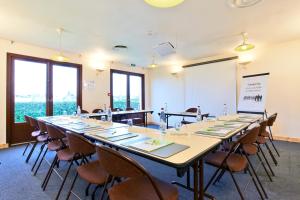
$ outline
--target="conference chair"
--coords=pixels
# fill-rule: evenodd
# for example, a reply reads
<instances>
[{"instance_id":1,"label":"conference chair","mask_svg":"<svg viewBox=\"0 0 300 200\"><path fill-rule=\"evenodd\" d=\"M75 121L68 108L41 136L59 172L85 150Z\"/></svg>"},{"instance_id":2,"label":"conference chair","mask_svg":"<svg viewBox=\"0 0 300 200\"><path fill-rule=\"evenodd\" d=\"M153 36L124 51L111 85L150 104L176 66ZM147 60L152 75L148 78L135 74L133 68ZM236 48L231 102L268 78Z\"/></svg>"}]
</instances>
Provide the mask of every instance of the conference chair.
<instances>
[{"instance_id":1,"label":"conference chair","mask_svg":"<svg viewBox=\"0 0 300 200\"><path fill-rule=\"evenodd\" d=\"M193 108L189 108L185 110L185 112L196 113L197 113L197 110L199 109L195 108L191 107ZM181 122L183 124L189 124L193 122L186 121L184 118L184 116Z\"/></svg>"},{"instance_id":2,"label":"conference chair","mask_svg":"<svg viewBox=\"0 0 300 200\"><path fill-rule=\"evenodd\" d=\"M32 139L31 132L28 139L28 141L24 150L22 154L24 156L28 148L28 147L32 145L31 141ZM25 115L24 114L25 121L28 126L31 127L29 116Z\"/></svg>"},{"instance_id":3,"label":"conference chair","mask_svg":"<svg viewBox=\"0 0 300 200\"><path fill-rule=\"evenodd\" d=\"M230 175L240 196L241 199L244 199L241 189L234 176L234 173L243 172L249 172L249 174L262 200L264 198L259 188L254 176L249 167L249 163L246 156L236 151L238 150L240 146L242 147L244 142L249 138L248 133L242 136L235 142L233 144L228 152L221 151L217 151L208 155L205 159L205 163L212 166L216 167L217 169L212 176L205 188L204 191L206 191L212 183L215 178L220 179L221 176L227 171Z\"/></svg>"},{"instance_id":4,"label":"conference chair","mask_svg":"<svg viewBox=\"0 0 300 200\"><path fill-rule=\"evenodd\" d=\"M59 168L59 163L58 152L60 152L59 155L62 160L64 159L62 158L68 158L72 156L69 152L68 149L67 142L65 139L66 137L63 131L52 125L48 124L46 124L47 132L49 136L49 141L47 145L48 150L50 151L54 151L57 153L56 154L53 160L45 177L41 187L45 190L52 173L54 170L55 165L57 165Z\"/></svg>"},{"instance_id":5,"label":"conference chair","mask_svg":"<svg viewBox=\"0 0 300 200\"><path fill-rule=\"evenodd\" d=\"M276 166L278 165L278 163L275 157L268 144L267 143L266 136L265 138L264 134L266 130L266 128L268 124L268 119L264 120L260 122L260 127L261 127L259 135L257 140L257 144L259 144L260 149L267 163L270 168L271 170L271 168L265 155L261 147L261 145L264 145L267 149L273 161ZM271 173L274 175L274 172Z\"/></svg>"},{"instance_id":6,"label":"conference chair","mask_svg":"<svg viewBox=\"0 0 300 200\"><path fill-rule=\"evenodd\" d=\"M86 110L81 110L81 114L87 114L90 113Z\"/></svg>"},{"instance_id":7,"label":"conference chair","mask_svg":"<svg viewBox=\"0 0 300 200\"><path fill-rule=\"evenodd\" d=\"M108 176L107 172L106 172L101 164L101 159L89 162L89 161L86 156L95 153L95 145L85 138L77 134L72 133L68 133L67 136L69 143L69 147L71 151L75 154L75 156L81 157L82 159L79 166L78 166L76 170L76 174L73 180L69 191L67 197L68 200L71 194L71 193L75 194L72 190L78 177L78 176L82 179L89 183L87 188L86 189L86 196L88 196L88 191L91 184L97 185L96 186L92 194L92 199L94 200L96 191L100 186L104 186L105 183Z\"/></svg>"},{"instance_id":8,"label":"conference chair","mask_svg":"<svg viewBox=\"0 0 300 200\"><path fill-rule=\"evenodd\" d=\"M129 157L119 152L107 147L102 146L96 148L98 154L102 164L104 168L108 173L109 175L103 191L108 187L108 183L111 179L111 185L108 191L108 195L110 200L138 200L142 199L149 200L178 200L178 191L176 187L171 184L167 183L156 178L151 175L147 172L145 168ZM117 178L121 181L117 184L113 184ZM101 199L103 199L105 192L102 192Z\"/></svg>"},{"instance_id":9,"label":"conference chair","mask_svg":"<svg viewBox=\"0 0 300 200\"><path fill-rule=\"evenodd\" d=\"M112 110L111 108L112 112L123 111L123 109L121 108L112 108Z\"/></svg>"},{"instance_id":10,"label":"conference chair","mask_svg":"<svg viewBox=\"0 0 300 200\"><path fill-rule=\"evenodd\" d=\"M97 108L93 110L92 113L97 113L104 112L104 110L103 109L99 109Z\"/></svg>"},{"instance_id":11,"label":"conference chair","mask_svg":"<svg viewBox=\"0 0 300 200\"><path fill-rule=\"evenodd\" d=\"M39 128L37 120L35 118L27 116L29 120L30 124L30 126L35 130L31 133L31 137L35 139L35 140L29 154L28 155L26 159L26 163L28 163L36 147L39 142L43 142L48 139L47 138L47 137L42 134L41 133L40 129Z\"/></svg>"},{"instance_id":12,"label":"conference chair","mask_svg":"<svg viewBox=\"0 0 300 200\"><path fill-rule=\"evenodd\" d=\"M277 117L277 113L274 114L269 117L268 116L267 124L269 131L269 133L265 128L261 134L261 136L263 136L267 139L269 140L273 147L279 157L280 157L279 151L277 149L273 141L274 140L273 137L271 128L273 125Z\"/></svg>"},{"instance_id":13,"label":"conference chair","mask_svg":"<svg viewBox=\"0 0 300 200\"><path fill-rule=\"evenodd\" d=\"M48 134L47 133L47 129L45 123L39 120L37 120L38 126L40 131L40 135L38 136L37 136L36 140L39 142L43 143L40 148L39 154L38 155L31 170L32 171L33 171L43 151L49 140ZM42 155L42 159L47 152L47 147L46 149L43 156Z\"/></svg>"},{"instance_id":14,"label":"conference chair","mask_svg":"<svg viewBox=\"0 0 300 200\"><path fill-rule=\"evenodd\" d=\"M268 196L256 172L255 168L256 168L253 164L250 159L250 155L251 156L257 155L257 156L259 159L260 163L263 167L266 173L270 180L271 182L272 180L272 179L263 162L262 161L262 160L258 153L258 148L256 144L255 145L258 135L259 135L260 127L258 126L255 127L246 131L240 141L240 145L238 149L238 152L242 153L246 157L250 167L262 190L266 198L268 198ZM217 181L221 181L220 180L221 177L218 177L214 183Z\"/></svg>"}]
</instances>

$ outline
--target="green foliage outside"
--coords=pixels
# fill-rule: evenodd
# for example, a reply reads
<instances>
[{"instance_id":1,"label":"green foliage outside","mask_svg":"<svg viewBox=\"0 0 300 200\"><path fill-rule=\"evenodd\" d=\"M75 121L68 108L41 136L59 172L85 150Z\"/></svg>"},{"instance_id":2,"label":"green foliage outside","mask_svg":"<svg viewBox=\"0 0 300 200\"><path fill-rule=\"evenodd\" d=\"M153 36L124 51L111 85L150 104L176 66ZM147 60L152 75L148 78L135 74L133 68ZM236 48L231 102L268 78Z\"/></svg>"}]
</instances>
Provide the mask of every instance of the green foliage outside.
<instances>
[{"instance_id":1,"label":"green foliage outside","mask_svg":"<svg viewBox=\"0 0 300 200\"><path fill-rule=\"evenodd\" d=\"M16 102L15 105L15 122L24 122L24 115L28 115L33 117L37 117L46 116L46 103L44 102ZM62 115L65 110L68 114L72 114L76 111L77 107L77 106L76 102L54 102L54 107L53 114L56 115Z\"/></svg>"},{"instance_id":2,"label":"green foliage outside","mask_svg":"<svg viewBox=\"0 0 300 200\"><path fill-rule=\"evenodd\" d=\"M113 107L116 108L120 108L124 110L125 110L127 106L126 105L126 97L120 97L118 98L114 98L113 103ZM134 108L135 110L139 110L141 106L140 103L139 98L133 98L132 100L131 98L130 104L131 108Z\"/></svg>"}]
</instances>

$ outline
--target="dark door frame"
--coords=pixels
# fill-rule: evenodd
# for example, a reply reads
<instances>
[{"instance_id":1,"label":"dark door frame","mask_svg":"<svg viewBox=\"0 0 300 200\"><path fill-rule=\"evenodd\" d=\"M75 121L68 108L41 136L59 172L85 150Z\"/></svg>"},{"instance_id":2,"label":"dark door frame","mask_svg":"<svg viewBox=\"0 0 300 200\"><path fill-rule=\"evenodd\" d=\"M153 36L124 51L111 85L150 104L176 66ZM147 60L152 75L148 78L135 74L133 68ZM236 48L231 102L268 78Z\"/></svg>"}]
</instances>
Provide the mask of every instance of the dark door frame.
<instances>
[{"instance_id":1,"label":"dark door frame","mask_svg":"<svg viewBox=\"0 0 300 200\"><path fill-rule=\"evenodd\" d=\"M15 81L14 60L20 60L33 62L44 63L47 65L47 75L46 104L46 115L52 115L53 111L53 97L52 99L53 93L53 80L52 78L53 74L52 65L59 65L69 67L73 67L78 69L77 84L77 104L81 106L82 104L82 65L73 63L61 62L53 61L53 60L23 55L11 53L7 53L7 66L6 89L6 143L11 144L11 137L13 129L14 123L14 102L15 94L14 87Z\"/></svg>"},{"instance_id":2,"label":"dark door frame","mask_svg":"<svg viewBox=\"0 0 300 200\"><path fill-rule=\"evenodd\" d=\"M119 70L113 69L111 69L110 72L110 106L113 110L113 73L115 73L127 75L127 90L126 107L130 107L130 75L137 76L141 77L142 85L141 87L142 91L141 90L142 98L142 109L145 109L145 75L143 74L131 72Z\"/></svg>"}]
</instances>

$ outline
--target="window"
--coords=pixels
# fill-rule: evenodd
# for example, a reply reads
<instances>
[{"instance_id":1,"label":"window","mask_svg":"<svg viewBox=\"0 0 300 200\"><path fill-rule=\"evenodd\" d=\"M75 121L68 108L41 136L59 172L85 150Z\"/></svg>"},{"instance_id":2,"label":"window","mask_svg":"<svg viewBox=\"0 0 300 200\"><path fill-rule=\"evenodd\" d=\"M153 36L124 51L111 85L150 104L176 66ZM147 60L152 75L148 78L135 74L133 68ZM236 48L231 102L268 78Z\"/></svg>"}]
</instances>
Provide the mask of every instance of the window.
<instances>
[{"instance_id":1,"label":"window","mask_svg":"<svg viewBox=\"0 0 300 200\"><path fill-rule=\"evenodd\" d=\"M111 70L111 107L114 108L119 108L123 110L126 110L126 108L132 108L136 110L139 110L144 109L144 75L140 74L122 71L116 70Z\"/></svg>"}]
</instances>

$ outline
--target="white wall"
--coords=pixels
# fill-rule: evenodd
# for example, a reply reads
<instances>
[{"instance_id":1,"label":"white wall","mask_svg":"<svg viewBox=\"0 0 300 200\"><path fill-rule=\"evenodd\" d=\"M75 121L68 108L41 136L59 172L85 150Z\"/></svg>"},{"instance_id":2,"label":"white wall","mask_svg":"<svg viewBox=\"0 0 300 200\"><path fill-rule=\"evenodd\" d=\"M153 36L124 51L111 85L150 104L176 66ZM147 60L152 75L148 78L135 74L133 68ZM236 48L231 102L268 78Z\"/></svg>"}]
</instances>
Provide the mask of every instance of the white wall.
<instances>
[{"instance_id":1,"label":"white wall","mask_svg":"<svg viewBox=\"0 0 300 200\"><path fill-rule=\"evenodd\" d=\"M154 122L159 122L159 118L157 114L166 102L169 111L181 111L185 109L184 104L184 82L182 74L174 75L170 74L171 67L159 67L161 68L156 68L149 70L150 82L150 90L151 98L150 96L151 108L154 110L153 119ZM170 125L173 125L178 119L170 118Z\"/></svg>"},{"instance_id":2,"label":"white wall","mask_svg":"<svg viewBox=\"0 0 300 200\"><path fill-rule=\"evenodd\" d=\"M0 39L0 105L0 144L6 144L6 68L7 52L31 56L43 58L50 58L57 52L54 50L21 43L17 42L13 44L8 40ZM82 95L83 108L91 112L94 108L103 107L104 103L108 105L110 104L109 98L107 94L110 90L110 73L108 69L102 72L97 75L95 70L89 66L89 61L87 57L83 56L81 57L77 55L67 54L67 56L71 58L70 62L78 63L83 65L83 81L95 81L95 89L83 89L83 97ZM145 100L146 108L150 108L149 103L149 85L148 70L141 68L135 68L123 67L119 65L113 65L112 68L128 71L132 71L145 74L145 90L146 88Z\"/></svg>"}]
</instances>

